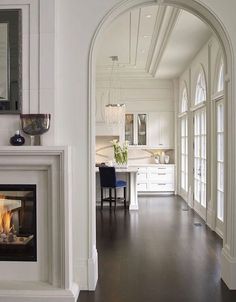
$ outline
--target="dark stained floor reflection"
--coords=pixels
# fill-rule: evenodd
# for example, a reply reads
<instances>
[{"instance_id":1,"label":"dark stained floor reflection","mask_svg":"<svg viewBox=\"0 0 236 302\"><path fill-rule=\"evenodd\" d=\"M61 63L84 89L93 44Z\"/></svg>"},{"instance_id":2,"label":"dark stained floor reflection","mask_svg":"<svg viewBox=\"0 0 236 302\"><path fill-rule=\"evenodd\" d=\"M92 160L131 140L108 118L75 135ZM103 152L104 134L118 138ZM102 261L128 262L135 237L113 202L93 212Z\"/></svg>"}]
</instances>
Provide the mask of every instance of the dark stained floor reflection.
<instances>
[{"instance_id":1,"label":"dark stained floor reflection","mask_svg":"<svg viewBox=\"0 0 236 302\"><path fill-rule=\"evenodd\" d=\"M203 221L191 210L183 211L186 206L180 197L170 197L143 197L139 199L140 210L129 212L120 207L114 212L105 207L103 211L97 210L97 245L99 256L99 281L95 292L81 291L78 302L236 302L236 291L229 291L220 278L220 258L222 242L216 234L206 227ZM201 222L202 226L195 226L194 222Z\"/></svg>"}]
</instances>

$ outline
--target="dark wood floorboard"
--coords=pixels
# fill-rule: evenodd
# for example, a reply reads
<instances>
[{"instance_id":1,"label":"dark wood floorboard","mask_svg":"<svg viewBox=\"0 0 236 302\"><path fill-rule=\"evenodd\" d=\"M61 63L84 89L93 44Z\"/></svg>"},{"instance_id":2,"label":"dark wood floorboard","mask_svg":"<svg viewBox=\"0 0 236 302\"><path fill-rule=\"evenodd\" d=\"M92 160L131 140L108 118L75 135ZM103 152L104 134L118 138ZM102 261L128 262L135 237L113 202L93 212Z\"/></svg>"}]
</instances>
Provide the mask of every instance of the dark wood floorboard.
<instances>
[{"instance_id":1,"label":"dark wood floorboard","mask_svg":"<svg viewBox=\"0 0 236 302\"><path fill-rule=\"evenodd\" d=\"M191 210L183 211L187 207L180 197L140 197L140 211L126 211L121 207L117 207L116 213L104 207L103 211L97 210L97 245L99 256L99 281L95 292L81 291L78 302L236 302L236 291L229 291L220 278L220 257L222 245L222 241L216 234L206 227L203 221ZM195 226L194 222L201 222L203 226Z\"/></svg>"}]
</instances>

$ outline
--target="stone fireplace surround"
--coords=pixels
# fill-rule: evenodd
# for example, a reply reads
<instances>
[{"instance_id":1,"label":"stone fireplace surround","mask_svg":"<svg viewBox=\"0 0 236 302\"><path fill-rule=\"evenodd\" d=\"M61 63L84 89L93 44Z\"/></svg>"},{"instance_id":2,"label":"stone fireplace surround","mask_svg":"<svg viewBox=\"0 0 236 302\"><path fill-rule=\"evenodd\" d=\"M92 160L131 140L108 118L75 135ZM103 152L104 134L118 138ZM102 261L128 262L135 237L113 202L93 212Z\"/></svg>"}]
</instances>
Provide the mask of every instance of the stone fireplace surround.
<instances>
[{"instance_id":1,"label":"stone fireplace surround","mask_svg":"<svg viewBox=\"0 0 236 302\"><path fill-rule=\"evenodd\" d=\"M5 184L36 184L37 188L37 217L38 257L37 262L12 262L0 261L0 302L37 302L41 301L54 302L73 302L77 300L79 290L77 285L73 283L72 250L71 199L70 178L71 171L70 164L70 147L25 146L19 147L12 147L0 147L0 183Z\"/></svg>"}]
</instances>

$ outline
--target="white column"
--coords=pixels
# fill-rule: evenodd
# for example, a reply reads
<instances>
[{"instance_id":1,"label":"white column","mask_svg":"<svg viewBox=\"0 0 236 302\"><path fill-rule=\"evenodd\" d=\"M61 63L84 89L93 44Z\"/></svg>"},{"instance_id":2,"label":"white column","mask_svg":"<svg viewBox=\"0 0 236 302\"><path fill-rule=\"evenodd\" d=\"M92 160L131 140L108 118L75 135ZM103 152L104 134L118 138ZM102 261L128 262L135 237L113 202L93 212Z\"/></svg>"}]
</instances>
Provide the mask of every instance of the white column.
<instances>
[{"instance_id":1,"label":"white column","mask_svg":"<svg viewBox=\"0 0 236 302\"><path fill-rule=\"evenodd\" d=\"M228 135L225 135L225 170L227 173L225 179L225 187L224 220L224 230L223 245L221 261L221 267L222 269L221 276L224 282L225 282L229 289L236 289L236 209L235 194L236 182L235 173L236 169L235 156L236 143L235 138L235 130L236 126L235 121L235 102L230 103L226 101L225 104L225 133ZM231 95L231 87L232 83L226 69L225 82L225 98L226 100L230 99Z\"/></svg>"},{"instance_id":2,"label":"white column","mask_svg":"<svg viewBox=\"0 0 236 302\"><path fill-rule=\"evenodd\" d=\"M135 172L130 172L130 204L129 209L132 210L138 210L139 208L138 204L137 187L137 171L133 171Z\"/></svg>"}]
</instances>

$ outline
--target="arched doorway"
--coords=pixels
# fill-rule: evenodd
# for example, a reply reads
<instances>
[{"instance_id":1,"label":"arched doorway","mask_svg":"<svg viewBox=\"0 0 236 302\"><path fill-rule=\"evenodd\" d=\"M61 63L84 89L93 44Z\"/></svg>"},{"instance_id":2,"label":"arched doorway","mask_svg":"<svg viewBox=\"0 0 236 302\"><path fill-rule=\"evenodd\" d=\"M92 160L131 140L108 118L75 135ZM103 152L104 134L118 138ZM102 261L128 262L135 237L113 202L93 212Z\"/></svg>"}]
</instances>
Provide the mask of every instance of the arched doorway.
<instances>
[{"instance_id":1,"label":"arched doorway","mask_svg":"<svg viewBox=\"0 0 236 302\"><path fill-rule=\"evenodd\" d=\"M234 255L234 239L232 235L233 223L234 218L231 214L234 204L234 189L231 185L231 180L234 180L235 176L234 165L235 161L234 156L235 152L233 144L230 143L233 139L235 127L233 122L234 118L233 116L235 105L233 101L234 89L234 85L232 81L234 77L234 72L232 68L233 56L231 50L231 44L227 33L224 29L219 19L205 6L194 0L164 0L158 1L136 0L127 0L122 2L111 9L103 19L97 29L91 44L89 62L89 149L90 151L89 158L89 246L90 259L89 268L89 289L95 289L97 278L97 258L96 243L95 189L95 136L95 71L96 53L99 42L104 30L108 24L121 14L133 8L147 5L160 4L158 5L174 6L187 11L195 15L211 27L217 37L222 48L225 68L225 102L226 108L225 112L226 130L226 148L225 185L226 190L225 195L226 202L225 209L225 222L224 239L222 257L222 278L230 289L236 288L236 280L233 280L233 272L236 268L229 264Z\"/></svg>"}]
</instances>

